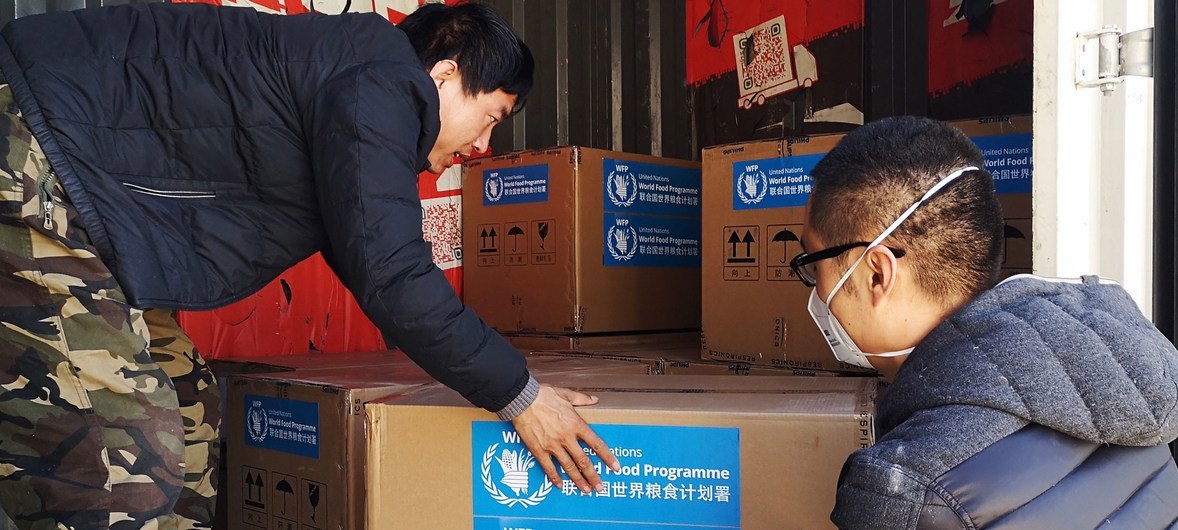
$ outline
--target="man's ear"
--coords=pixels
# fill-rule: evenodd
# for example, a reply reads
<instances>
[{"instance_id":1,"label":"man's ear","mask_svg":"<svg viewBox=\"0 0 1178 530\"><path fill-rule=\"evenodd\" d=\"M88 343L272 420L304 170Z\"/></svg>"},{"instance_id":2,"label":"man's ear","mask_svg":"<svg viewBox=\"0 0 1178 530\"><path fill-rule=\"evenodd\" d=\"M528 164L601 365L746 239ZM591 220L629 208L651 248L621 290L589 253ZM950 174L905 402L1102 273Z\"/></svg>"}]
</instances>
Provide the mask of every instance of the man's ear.
<instances>
[{"instance_id":1,"label":"man's ear","mask_svg":"<svg viewBox=\"0 0 1178 530\"><path fill-rule=\"evenodd\" d=\"M444 59L435 63L429 73L431 77L439 88L448 80L452 80L458 77L458 66L456 62L450 59Z\"/></svg>"},{"instance_id":2,"label":"man's ear","mask_svg":"<svg viewBox=\"0 0 1178 530\"><path fill-rule=\"evenodd\" d=\"M886 298L892 294L898 282L899 269L897 259L893 252L887 247L881 245L871 249L864 260L864 264L871 272L869 284L873 307L878 307Z\"/></svg>"}]
</instances>

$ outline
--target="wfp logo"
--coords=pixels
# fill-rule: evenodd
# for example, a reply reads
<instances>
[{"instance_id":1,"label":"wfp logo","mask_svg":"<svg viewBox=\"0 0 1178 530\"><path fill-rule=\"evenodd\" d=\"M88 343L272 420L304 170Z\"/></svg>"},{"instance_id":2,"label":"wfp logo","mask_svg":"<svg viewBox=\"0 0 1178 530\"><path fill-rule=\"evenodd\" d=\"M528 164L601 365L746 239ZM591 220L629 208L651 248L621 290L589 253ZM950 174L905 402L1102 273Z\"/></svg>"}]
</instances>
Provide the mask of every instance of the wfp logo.
<instances>
[{"instance_id":1,"label":"wfp logo","mask_svg":"<svg viewBox=\"0 0 1178 530\"><path fill-rule=\"evenodd\" d=\"M532 470L537 467L537 462L530 452L520 445L518 435L514 432L503 432L504 448L500 450L501 444L495 443L488 447L481 460L481 478L485 490L497 503L511 508L521 505L526 508L536 506L545 499L552 489L552 485L541 473L537 473L538 487L533 491ZM508 443L515 447L514 449L507 447Z\"/></svg>"},{"instance_id":2,"label":"wfp logo","mask_svg":"<svg viewBox=\"0 0 1178 530\"><path fill-rule=\"evenodd\" d=\"M484 191L486 199L491 202L498 202L503 196L504 191L503 186L503 179L496 173L491 173L486 179L484 185Z\"/></svg>"},{"instance_id":3,"label":"wfp logo","mask_svg":"<svg viewBox=\"0 0 1178 530\"><path fill-rule=\"evenodd\" d=\"M268 432L268 417L266 411L259 401L255 401L250 407L246 415L246 425L247 433L254 442L262 442L266 439Z\"/></svg>"},{"instance_id":4,"label":"wfp logo","mask_svg":"<svg viewBox=\"0 0 1178 530\"><path fill-rule=\"evenodd\" d=\"M744 172L739 175L735 180L735 190L737 195L742 202L747 205L758 204L764 199L768 189L768 183L767 178L764 172L759 170L759 166L755 165L749 165Z\"/></svg>"},{"instance_id":5,"label":"wfp logo","mask_svg":"<svg viewBox=\"0 0 1178 530\"><path fill-rule=\"evenodd\" d=\"M606 246L611 256L618 261L629 261L637 254L639 245L637 232L633 227L629 226L629 221L624 219L617 219L616 226L608 229L606 240Z\"/></svg>"},{"instance_id":6,"label":"wfp logo","mask_svg":"<svg viewBox=\"0 0 1178 530\"><path fill-rule=\"evenodd\" d=\"M622 207L629 207L634 203L638 195L637 181L633 174L628 171L628 166L624 165L616 165L616 171L611 172L606 181L606 187L607 193L611 201L615 206Z\"/></svg>"}]
</instances>

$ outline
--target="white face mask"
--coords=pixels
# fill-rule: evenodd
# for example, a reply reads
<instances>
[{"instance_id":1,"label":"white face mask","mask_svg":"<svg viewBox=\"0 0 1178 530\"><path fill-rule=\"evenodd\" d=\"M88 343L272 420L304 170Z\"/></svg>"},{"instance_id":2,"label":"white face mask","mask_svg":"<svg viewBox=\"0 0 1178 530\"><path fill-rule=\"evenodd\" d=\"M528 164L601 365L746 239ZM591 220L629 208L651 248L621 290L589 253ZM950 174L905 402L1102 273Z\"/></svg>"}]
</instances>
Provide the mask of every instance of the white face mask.
<instances>
[{"instance_id":1,"label":"white face mask","mask_svg":"<svg viewBox=\"0 0 1178 530\"><path fill-rule=\"evenodd\" d=\"M918 206L928 200L948 184L966 172L979 170L972 166L957 170L942 179L905 211L873 241L867 246L863 253L848 269L842 276L828 295L825 301L821 300L814 288L809 299L808 310L831 348L838 361L870 369L874 369L867 357L895 357L909 354L914 347L892 352L868 353L862 351L853 340L830 310L830 303L837 292L850 277L855 268L863 261L869 251L883 242L905 220L913 213Z\"/></svg>"}]
</instances>

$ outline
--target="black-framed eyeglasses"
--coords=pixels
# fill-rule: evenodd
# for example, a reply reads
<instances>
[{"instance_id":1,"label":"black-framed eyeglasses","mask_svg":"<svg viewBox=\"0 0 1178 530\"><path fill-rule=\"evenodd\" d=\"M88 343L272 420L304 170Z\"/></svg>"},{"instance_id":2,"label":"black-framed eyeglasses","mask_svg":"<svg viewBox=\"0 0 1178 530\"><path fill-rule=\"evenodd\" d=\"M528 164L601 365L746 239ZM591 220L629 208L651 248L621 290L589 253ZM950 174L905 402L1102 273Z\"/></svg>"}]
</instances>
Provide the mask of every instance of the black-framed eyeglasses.
<instances>
[{"instance_id":1,"label":"black-framed eyeglasses","mask_svg":"<svg viewBox=\"0 0 1178 530\"><path fill-rule=\"evenodd\" d=\"M870 246L870 242L856 242L832 247L812 253L803 252L791 260L789 264L795 275L808 287L815 287L817 279L817 262L838 256L851 249ZM902 258L907 253L903 250L885 246L898 258Z\"/></svg>"}]
</instances>

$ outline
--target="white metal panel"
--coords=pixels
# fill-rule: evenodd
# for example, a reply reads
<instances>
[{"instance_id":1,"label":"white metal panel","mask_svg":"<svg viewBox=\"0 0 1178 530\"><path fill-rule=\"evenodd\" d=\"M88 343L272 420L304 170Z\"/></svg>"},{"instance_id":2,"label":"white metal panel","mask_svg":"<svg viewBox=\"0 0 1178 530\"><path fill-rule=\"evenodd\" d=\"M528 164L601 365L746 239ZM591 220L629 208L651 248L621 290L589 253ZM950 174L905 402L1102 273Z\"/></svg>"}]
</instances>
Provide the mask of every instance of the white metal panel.
<instances>
[{"instance_id":1,"label":"white metal panel","mask_svg":"<svg viewBox=\"0 0 1178 530\"><path fill-rule=\"evenodd\" d=\"M1151 79L1129 79L1108 97L1095 88L1078 88L1075 84L1075 35L1113 24L1128 32L1153 25L1153 2L1149 0L1036 0L1034 38L1034 176L1033 193L1034 240L1033 267L1037 274L1062 277L1096 274L1121 282L1148 316L1152 306L1152 179L1153 141L1152 137L1153 83Z\"/></svg>"}]
</instances>

